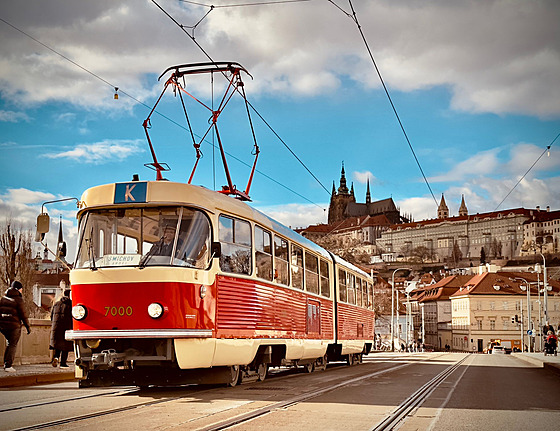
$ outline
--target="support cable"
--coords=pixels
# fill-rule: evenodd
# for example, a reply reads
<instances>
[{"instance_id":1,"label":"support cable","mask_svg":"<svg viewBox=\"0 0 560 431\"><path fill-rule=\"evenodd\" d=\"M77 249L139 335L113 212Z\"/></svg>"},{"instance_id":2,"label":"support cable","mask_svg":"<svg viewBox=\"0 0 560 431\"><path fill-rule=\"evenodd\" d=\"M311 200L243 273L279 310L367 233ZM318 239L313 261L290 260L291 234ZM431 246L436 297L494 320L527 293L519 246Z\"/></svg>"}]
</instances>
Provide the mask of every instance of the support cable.
<instances>
[{"instance_id":1,"label":"support cable","mask_svg":"<svg viewBox=\"0 0 560 431\"><path fill-rule=\"evenodd\" d=\"M29 38L77 67L85 72L101 81L112 88L115 88L116 86L67 57L14 25L0 17L0 21L11 27L15 30ZM264 177L315 206L324 210L324 208L311 200L259 170L257 168L255 171ZM180 128L186 131L190 131L188 128L169 117L155 110L154 113L165 119ZM128 97L138 104L143 106L149 110L153 108L135 97L119 88L120 93ZM245 166L250 167L250 165L234 155L226 152L227 155ZM212 146L215 150L215 144L206 140L205 142Z\"/></svg>"},{"instance_id":2,"label":"support cable","mask_svg":"<svg viewBox=\"0 0 560 431\"><path fill-rule=\"evenodd\" d=\"M531 166L507 194L503 199L497 206L494 211L497 211L499 208L503 203L510 195L514 190L528 174L544 155L544 154L549 152L552 146L556 140L560 137L560 132L545 149Z\"/></svg>"},{"instance_id":3,"label":"support cable","mask_svg":"<svg viewBox=\"0 0 560 431\"><path fill-rule=\"evenodd\" d=\"M331 193L319 180L310 170L305 164L294 152L272 127L264 118L250 101L246 100L249 106L259 117L269 129L282 143L296 159L306 170L319 184L325 191L330 197ZM188 33L175 18L174 18L154 0L151 1L185 33L210 61L214 62L213 59L195 39L195 38Z\"/></svg>"},{"instance_id":4,"label":"support cable","mask_svg":"<svg viewBox=\"0 0 560 431\"><path fill-rule=\"evenodd\" d=\"M334 5L342 11L354 21L359 31L370 57L379 78L398 122L410 149L417 164L424 180L432 196L437 207L438 205L437 201L430 185L415 152L398 113L385 83L380 72L366 38L359 23L358 19L351 0L349 0L350 7L352 11L352 15L348 14L341 8L336 5L333 1L328 0Z\"/></svg>"}]
</instances>

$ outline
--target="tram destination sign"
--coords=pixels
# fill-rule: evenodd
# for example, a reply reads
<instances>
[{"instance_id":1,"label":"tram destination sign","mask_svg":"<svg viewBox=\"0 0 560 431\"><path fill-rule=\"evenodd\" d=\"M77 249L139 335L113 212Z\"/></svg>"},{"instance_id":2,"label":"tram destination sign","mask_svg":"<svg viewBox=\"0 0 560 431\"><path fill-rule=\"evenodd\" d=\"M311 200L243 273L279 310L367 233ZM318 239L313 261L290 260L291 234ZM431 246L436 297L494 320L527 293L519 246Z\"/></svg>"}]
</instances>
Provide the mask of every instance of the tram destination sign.
<instances>
[{"instance_id":1,"label":"tram destination sign","mask_svg":"<svg viewBox=\"0 0 560 431\"><path fill-rule=\"evenodd\" d=\"M115 183L115 189L114 202L115 204L130 203L139 203L146 202L147 186L147 182L133 182L129 183Z\"/></svg>"}]
</instances>

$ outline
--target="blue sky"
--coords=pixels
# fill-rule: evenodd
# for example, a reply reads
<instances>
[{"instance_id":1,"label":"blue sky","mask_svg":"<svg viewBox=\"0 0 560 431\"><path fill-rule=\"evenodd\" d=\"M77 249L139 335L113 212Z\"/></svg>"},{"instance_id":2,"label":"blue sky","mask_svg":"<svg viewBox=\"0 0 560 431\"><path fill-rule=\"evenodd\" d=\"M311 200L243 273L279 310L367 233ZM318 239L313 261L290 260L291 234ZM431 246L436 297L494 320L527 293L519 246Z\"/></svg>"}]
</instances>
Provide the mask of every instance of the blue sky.
<instances>
[{"instance_id":1,"label":"blue sky","mask_svg":"<svg viewBox=\"0 0 560 431\"><path fill-rule=\"evenodd\" d=\"M381 73L438 203L443 192L452 214L456 214L463 194L470 213L493 211L560 132L560 3L556 1L357 1L352 3ZM126 93L152 107L163 86L156 78L169 66L207 60L198 47L149 0L77 2L67 0L21 1L9 0L0 3L0 150L0 215L32 225L43 201L80 195L88 186L128 180L137 172L144 181L156 178L143 164L152 161L142 126L149 110L127 97ZM347 1L314 0L306 2L215 8L195 28L196 41L217 61L239 61L254 77L245 77L247 98L322 184L315 180L256 115L252 116L261 153L256 174L251 191L253 205L293 228L325 221L333 179L338 184L342 160L359 202L365 200L366 179L370 178L373 200L392 197L401 209L418 220L436 217L436 204L426 185L381 86L356 25L344 12L351 11ZM499 208L542 206L560 210L560 144L557 140ZM168 163L172 170L165 175L169 180L185 182L194 163L194 151L186 130L155 114L150 132L159 161ZM252 143L242 105L235 99L220 117L220 131L227 151L250 166ZM193 26L210 10L203 2L161 0L157 1L182 25ZM213 179L212 145L204 143L204 157L193 182L211 188L226 184L219 162ZM75 206L69 204L49 206L51 216L62 215L71 253L76 234ZM178 100L167 92L157 110L180 124L186 124ZM234 182L243 189L250 171L247 166L229 158ZM208 101L210 85L207 79L188 82L193 93ZM204 134L208 113L194 109L194 132ZM95 77L18 31L12 25L98 76ZM215 6L229 6L252 1L214 0ZM114 86L121 88L119 100L113 100Z\"/></svg>"}]
</instances>

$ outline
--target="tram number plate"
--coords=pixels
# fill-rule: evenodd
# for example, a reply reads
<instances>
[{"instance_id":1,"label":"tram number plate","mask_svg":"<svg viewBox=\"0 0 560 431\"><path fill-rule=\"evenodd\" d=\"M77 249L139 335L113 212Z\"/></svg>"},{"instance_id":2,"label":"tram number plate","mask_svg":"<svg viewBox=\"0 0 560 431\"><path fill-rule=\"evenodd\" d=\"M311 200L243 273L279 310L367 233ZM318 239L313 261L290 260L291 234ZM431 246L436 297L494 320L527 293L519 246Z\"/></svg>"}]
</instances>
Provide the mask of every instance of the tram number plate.
<instances>
[{"instance_id":1,"label":"tram number plate","mask_svg":"<svg viewBox=\"0 0 560 431\"><path fill-rule=\"evenodd\" d=\"M133 310L132 306L105 306L105 317L112 316L114 317L119 316L130 316L133 314Z\"/></svg>"}]
</instances>

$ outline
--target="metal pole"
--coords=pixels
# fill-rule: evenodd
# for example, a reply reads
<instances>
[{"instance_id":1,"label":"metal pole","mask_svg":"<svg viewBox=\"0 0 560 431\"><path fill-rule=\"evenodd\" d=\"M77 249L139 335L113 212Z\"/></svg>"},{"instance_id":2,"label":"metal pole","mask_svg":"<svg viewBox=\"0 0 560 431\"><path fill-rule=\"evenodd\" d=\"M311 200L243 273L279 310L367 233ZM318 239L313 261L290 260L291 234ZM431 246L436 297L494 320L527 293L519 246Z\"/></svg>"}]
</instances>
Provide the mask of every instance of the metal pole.
<instances>
[{"instance_id":1,"label":"metal pole","mask_svg":"<svg viewBox=\"0 0 560 431\"><path fill-rule=\"evenodd\" d=\"M538 299L539 315L537 331L537 336L539 339L539 351L542 351L542 340L541 331L542 325L541 314L541 310L540 289L540 275L541 274L537 273L537 293Z\"/></svg>"},{"instance_id":2,"label":"metal pole","mask_svg":"<svg viewBox=\"0 0 560 431\"><path fill-rule=\"evenodd\" d=\"M425 330L424 311L424 305L422 302L421 307L422 326L421 343L422 341L421 351L424 352L425 336Z\"/></svg>"},{"instance_id":3,"label":"metal pole","mask_svg":"<svg viewBox=\"0 0 560 431\"><path fill-rule=\"evenodd\" d=\"M524 340L523 321L523 309L522 298L520 301L520 314L521 312L520 321L521 340L521 351L524 352Z\"/></svg>"},{"instance_id":4,"label":"metal pole","mask_svg":"<svg viewBox=\"0 0 560 431\"><path fill-rule=\"evenodd\" d=\"M399 293L397 288L396 291L396 327L397 329L396 331L397 341L400 349L401 342L400 344L400 331L399 312Z\"/></svg>"},{"instance_id":5,"label":"metal pole","mask_svg":"<svg viewBox=\"0 0 560 431\"><path fill-rule=\"evenodd\" d=\"M398 270L394 270L392 276L392 286L391 305L392 303L391 310L391 337L390 341L391 345L391 351L394 352L394 289L394 280L395 272Z\"/></svg>"},{"instance_id":6,"label":"metal pole","mask_svg":"<svg viewBox=\"0 0 560 431\"><path fill-rule=\"evenodd\" d=\"M545 325L549 325L548 314L547 292L548 288L547 283L547 274L546 261L544 255L540 253L543 260L543 274L544 280L543 278L544 290L544 301L543 305L544 309L544 315Z\"/></svg>"},{"instance_id":7,"label":"metal pole","mask_svg":"<svg viewBox=\"0 0 560 431\"><path fill-rule=\"evenodd\" d=\"M527 319L528 325L527 323L528 339L528 352L531 352L531 346L532 334L528 331L531 331L532 327L531 314L531 305L530 290L531 288L529 283L527 281Z\"/></svg>"},{"instance_id":8,"label":"metal pole","mask_svg":"<svg viewBox=\"0 0 560 431\"><path fill-rule=\"evenodd\" d=\"M392 303L391 310L391 341L390 339L391 345L391 351L394 352L394 312L395 306L394 308L395 296L395 283L394 279L395 277L395 273L400 270L408 270L408 268L398 268L393 271L392 276L392 286L391 305Z\"/></svg>"}]
</instances>

